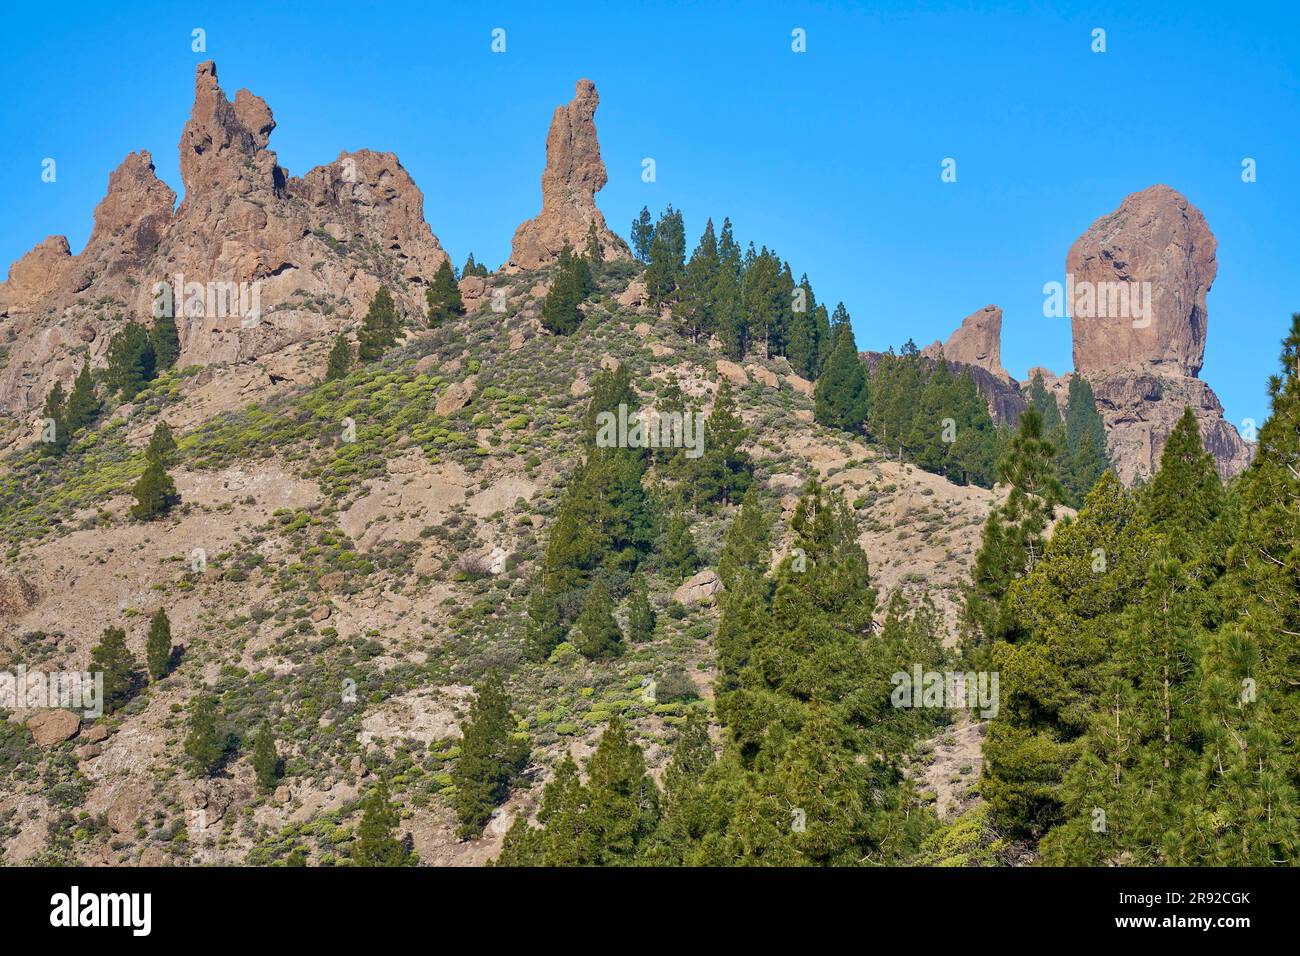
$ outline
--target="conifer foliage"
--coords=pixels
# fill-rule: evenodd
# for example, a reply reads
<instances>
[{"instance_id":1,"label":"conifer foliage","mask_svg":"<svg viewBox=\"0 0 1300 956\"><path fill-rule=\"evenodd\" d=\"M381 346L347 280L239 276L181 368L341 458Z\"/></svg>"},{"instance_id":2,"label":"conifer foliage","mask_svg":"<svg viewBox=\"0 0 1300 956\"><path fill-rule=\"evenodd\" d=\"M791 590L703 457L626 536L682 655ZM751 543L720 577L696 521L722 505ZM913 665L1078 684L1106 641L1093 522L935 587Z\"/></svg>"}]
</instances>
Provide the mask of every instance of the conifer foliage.
<instances>
[{"instance_id":1,"label":"conifer foliage","mask_svg":"<svg viewBox=\"0 0 1300 956\"><path fill-rule=\"evenodd\" d=\"M381 287L375 294L370 303L358 335L358 358L366 364L380 359L386 350L396 344L402 333L402 324L393 299L387 288Z\"/></svg>"},{"instance_id":2,"label":"conifer foliage","mask_svg":"<svg viewBox=\"0 0 1300 956\"><path fill-rule=\"evenodd\" d=\"M456 319L464 313L463 300L449 259L444 258L437 270L433 279L426 289L427 322L431 328L438 328L446 322Z\"/></svg>"},{"instance_id":3,"label":"conifer foliage","mask_svg":"<svg viewBox=\"0 0 1300 956\"><path fill-rule=\"evenodd\" d=\"M832 322L833 348L821 376L817 381L814 394L814 414L819 424L851 431L861 430L868 420L869 409L867 373L859 355L848 315L841 302L836 308Z\"/></svg>"},{"instance_id":4,"label":"conifer foliage","mask_svg":"<svg viewBox=\"0 0 1300 956\"><path fill-rule=\"evenodd\" d=\"M132 492L136 500L130 511L131 516L138 520L150 520L166 514L180 501L175 485L167 471L168 466L174 454L176 445L167 422L161 422L156 427L146 451L144 471L133 487Z\"/></svg>"},{"instance_id":5,"label":"conifer foliage","mask_svg":"<svg viewBox=\"0 0 1300 956\"><path fill-rule=\"evenodd\" d=\"M584 257L575 255L566 243L560 254L558 267L543 303L541 319L544 328L556 335L571 335L577 330L583 319L582 303L596 288L591 263Z\"/></svg>"},{"instance_id":6,"label":"conifer foliage","mask_svg":"<svg viewBox=\"0 0 1300 956\"><path fill-rule=\"evenodd\" d=\"M527 741L516 734L516 719L511 711L511 704L499 671L489 672L478 687L467 720L463 725L460 755L452 771L452 781L455 788L453 803L460 826L459 832L463 839L477 836L497 806L504 802L512 779L523 769L529 750Z\"/></svg>"},{"instance_id":7,"label":"conifer foliage","mask_svg":"<svg viewBox=\"0 0 1300 956\"><path fill-rule=\"evenodd\" d=\"M1294 675L1300 672L1300 577L1300 375L1300 317L1296 314L1282 349L1282 371L1269 382L1272 407L1251 466L1229 487L1223 487L1192 412L1187 409L1167 439L1158 471L1148 486L1128 492L1107 472L1096 482L1075 519L1059 525L1036 562L1016 562L1001 603L1003 619L991 649L992 664L1002 675L1002 708L989 727L981 792L988 801L991 827L1035 845L1045 863L1061 865L1294 865L1300 858L1300 757L1294 732L1300 710Z\"/></svg>"},{"instance_id":8,"label":"conifer foliage","mask_svg":"<svg viewBox=\"0 0 1300 956\"><path fill-rule=\"evenodd\" d=\"M871 636L874 597L853 514L841 497L813 482L802 497L791 520L792 551L769 578L769 518L756 489L747 493L726 540L720 568L725 581L717 648L719 668L717 711L724 730L722 754L717 753L702 716L689 717L682 725L660 790L646 773L644 757L620 719L612 720L589 764L586 785L572 760L563 760L544 793L536 827L520 817L507 836L498 865L629 865L839 864L900 861L916 850L929 827L901 770L902 755L931 719L922 713L889 705L890 675L915 662L934 664L941 654L932 613L909 610L899 597L879 638Z\"/></svg>"},{"instance_id":9,"label":"conifer foliage","mask_svg":"<svg viewBox=\"0 0 1300 956\"><path fill-rule=\"evenodd\" d=\"M398 867L415 865L418 861L405 842L396 836L401 814L391 800L387 781L381 776L368 793L362 804L362 818L358 825L352 849L352 865L363 867Z\"/></svg>"},{"instance_id":10,"label":"conifer foliage","mask_svg":"<svg viewBox=\"0 0 1300 956\"><path fill-rule=\"evenodd\" d=\"M101 640L90 652L90 671L103 675L103 705L106 712L115 711L128 702L139 686L140 676L137 663L126 644L126 633L122 628L105 627Z\"/></svg>"},{"instance_id":11,"label":"conifer foliage","mask_svg":"<svg viewBox=\"0 0 1300 956\"><path fill-rule=\"evenodd\" d=\"M146 665L150 678L155 681L163 679L167 674L170 667L172 654L172 637L170 621L164 608L159 607L151 620L146 643Z\"/></svg>"}]
</instances>

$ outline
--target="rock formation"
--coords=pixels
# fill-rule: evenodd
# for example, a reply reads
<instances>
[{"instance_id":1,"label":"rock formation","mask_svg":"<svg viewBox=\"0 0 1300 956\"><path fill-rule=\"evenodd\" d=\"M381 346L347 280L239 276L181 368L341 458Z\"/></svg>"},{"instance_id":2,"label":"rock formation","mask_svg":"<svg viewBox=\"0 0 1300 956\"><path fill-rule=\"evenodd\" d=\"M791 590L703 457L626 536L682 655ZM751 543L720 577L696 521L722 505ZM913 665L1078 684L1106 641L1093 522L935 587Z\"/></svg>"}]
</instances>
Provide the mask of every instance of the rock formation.
<instances>
[{"instance_id":1,"label":"rock formation","mask_svg":"<svg viewBox=\"0 0 1300 956\"><path fill-rule=\"evenodd\" d=\"M512 239L512 253L507 267L512 270L535 269L553 263L566 243L576 252L585 249L589 227L594 221L603 258L630 258L630 252L624 241L610 230L595 203L595 195L607 182L606 169L601 158L594 118L599 99L594 82L582 78L577 84L574 97L567 105L556 107L547 139L545 168L542 177L543 208L540 214L520 225Z\"/></svg>"},{"instance_id":2,"label":"rock formation","mask_svg":"<svg viewBox=\"0 0 1300 956\"><path fill-rule=\"evenodd\" d=\"M213 62L197 67L193 108L178 145L185 197L174 213L175 193L156 177L149 152L131 153L110 177L106 198L96 207L94 228L85 248L74 257L64 236L49 237L12 266L7 282L0 283L0 314L12 343L0 380L0 408L23 414L39 406L55 380L68 387L85 353L102 365L113 332L129 319L151 321L157 282L171 283L182 348L180 366L246 362L296 346L322 347L331 335L357 321L380 284L387 286L402 312L423 315L425 286L446 256L423 216L423 196L393 153L350 152L298 179L289 177L267 145L276 122L265 101L243 89L230 101L220 87ZM192 301L184 288L193 282L204 291Z\"/></svg>"},{"instance_id":3,"label":"rock formation","mask_svg":"<svg viewBox=\"0 0 1300 956\"><path fill-rule=\"evenodd\" d=\"M1217 273L1216 242L1202 213L1177 191L1160 184L1127 196L1116 211L1100 218L1071 246L1066 260L1067 294L1072 320L1074 366L1084 374L1127 366L1156 367L1192 377L1201 369L1207 330L1206 296Z\"/></svg>"},{"instance_id":4,"label":"rock formation","mask_svg":"<svg viewBox=\"0 0 1300 956\"><path fill-rule=\"evenodd\" d=\"M1000 363L1000 341L1002 321L1002 311L1000 307L990 304L966 317L961 324L942 345L937 341L922 350L922 354L931 359L937 358L941 347L943 356L948 360L983 369L1008 382L1015 381Z\"/></svg>"},{"instance_id":5,"label":"rock formation","mask_svg":"<svg viewBox=\"0 0 1300 956\"><path fill-rule=\"evenodd\" d=\"M1211 389L1196 377L1202 365L1208 318L1206 296L1216 275L1216 241L1201 212L1177 191L1159 184L1126 197L1117 210L1098 219L1068 251L1065 301L1070 305L1075 369L1090 382L1107 427L1109 452L1120 479L1129 483L1156 471L1163 445L1186 405L1192 408L1200 423L1203 440L1225 478L1243 470L1251 459L1251 449L1223 417L1223 408Z\"/></svg>"}]
</instances>

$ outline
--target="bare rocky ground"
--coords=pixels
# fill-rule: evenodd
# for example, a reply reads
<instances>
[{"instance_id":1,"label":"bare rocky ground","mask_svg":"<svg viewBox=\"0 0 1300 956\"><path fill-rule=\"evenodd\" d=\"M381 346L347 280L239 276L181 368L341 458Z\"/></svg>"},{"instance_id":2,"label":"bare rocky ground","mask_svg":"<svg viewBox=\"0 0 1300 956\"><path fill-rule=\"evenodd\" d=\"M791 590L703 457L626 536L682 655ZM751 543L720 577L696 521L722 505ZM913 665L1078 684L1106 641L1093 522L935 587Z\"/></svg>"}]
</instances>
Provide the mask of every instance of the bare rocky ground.
<instances>
[{"instance_id":1,"label":"bare rocky ground","mask_svg":"<svg viewBox=\"0 0 1300 956\"><path fill-rule=\"evenodd\" d=\"M982 767L982 743L988 727L987 721L974 720L966 711L959 711L953 724L920 747L923 771L919 776L926 800L932 795L934 806L941 820L949 821L970 809L978 800L977 787Z\"/></svg>"},{"instance_id":2,"label":"bare rocky ground","mask_svg":"<svg viewBox=\"0 0 1300 956\"><path fill-rule=\"evenodd\" d=\"M294 849L316 864L344 858L363 792L380 771L389 778L415 848L425 864L478 865L491 860L516 813L531 813L559 755L589 756L610 713L632 721L653 771L660 772L685 709L711 706L713 606L707 600L667 615L676 583L651 577L662 626L657 639L610 663L521 664L522 612L551 511L572 465L578 396L602 364L626 361L643 392L675 376L688 394L710 399L719 376L717 353L677 335L614 283L589 327L565 342L536 331L536 280L527 274L508 279L510 314L482 310L454 330L413 333L384 368L367 370L340 400L315 383L320 367L273 379L254 363L183 377L169 395L115 410L123 454L136 454L161 416L181 434L181 463L172 471L184 504L171 517L148 525L128 520L128 475L103 500L90 500L52 524L53 506L9 495L5 514L20 514L1 568L35 588L35 601L0 620L0 656L51 669L84 667L105 626L123 626L139 660L150 613L166 606L180 654L175 673L143 690L128 707L49 747L17 744L0 804L0 846L5 863L278 863ZM753 361L737 392L759 478L788 515L808 478L818 476L842 491L857 513L881 608L894 590L934 599L955 642L957 606L994 492L961 486L885 457L878 448L809 423L813 403L782 362ZM460 841L446 800L449 772L476 677L493 664L514 668L510 691L534 752L525 779L478 840ZM195 781L182 766L186 706L201 687L214 691L241 740L266 717L274 720L286 774L274 794L257 792L246 745L213 777ZM979 726L963 720L935 741L923 784L945 816L966 805L965 781L978 779ZM641 682L671 665L682 665L701 689L699 701L658 705L642 699ZM707 565L714 562L730 512L702 519L694 533ZM361 436L351 450L333 440L337 410L350 412ZM272 429L310 418L287 440ZM196 572L192 556L201 549L207 565Z\"/></svg>"}]
</instances>

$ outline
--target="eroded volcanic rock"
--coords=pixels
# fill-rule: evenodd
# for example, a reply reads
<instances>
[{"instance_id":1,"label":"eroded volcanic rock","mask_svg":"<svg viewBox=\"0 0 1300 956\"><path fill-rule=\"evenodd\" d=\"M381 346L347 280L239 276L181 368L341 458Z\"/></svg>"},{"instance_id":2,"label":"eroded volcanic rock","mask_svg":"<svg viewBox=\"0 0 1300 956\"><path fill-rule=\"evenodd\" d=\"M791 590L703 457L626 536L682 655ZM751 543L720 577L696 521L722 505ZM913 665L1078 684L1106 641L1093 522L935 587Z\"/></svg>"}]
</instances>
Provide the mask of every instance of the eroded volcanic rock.
<instances>
[{"instance_id":1,"label":"eroded volcanic rock","mask_svg":"<svg viewBox=\"0 0 1300 956\"><path fill-rule=\"evenodd\" d=\"M207 61L196 68L194 104L178 145L185 197L174 213L175 193L155 176L149 152L131 153L110 177L107 195L95 210L95 227L84 250L73 257L65 237L50 237L14 264L0 290L0 313L12 342L0 379L0 407L22 414L40 406L55 380L69 387L85 353L94 365L103 365L112 334L129 319L151 322L157 281L246 290L245 305L257 289L259 310L251 318L244 310L174 302L182 349L180 366L249 362L291 347L322 347L334 333L357 322L380 284L388 287L401 311L414 317L424 313L424 288L446 255L423 216L423 196L394 154L364 150L348 153L298 179L290 177L267 146L276 124L269 105L245 89L229 100L218 83L216 65Z\"/></svg>"},{"instance_id":2,"label":"eroded volcanic rock","mask_svg":"<svg viewBox=\"0 0 1300 956\"><path fill-rule=\"evenodd\" d=\"M575 251L584 250L590 224L595 223L602 256L606 259L630 258L630 251L622 239L609 230L593 197L607 183L607 173L601 157L594 117L599 101L594 83L586 78L578 81L574 97L568 104L556 108L547 139L547 157L542 179L543 208L538 216L521 224L514 235L508 268L529 270L553 263L566 243Z\"/></svg>"},{"instance_id":3,"label":"eroded volcanic rock","mask_svg":"<svg viewBox=\"0 0 1300 956\"><path fill-rule=\"evenodd\" d=\"M1185 407L1193 408L1207 449L1214 454L1221 476L1225 478L1244 470L1253 452L1223 416L1223 409L1210 387L1196 377L1202 365L1208 322L1206 296L1216 275L1216 241L1202 213L1177 191L1160 184L1127 196L1117 210L1098 219L1072 246L1067 256L1075 368L1090 382L1107 429L1109 454L1119 476L1126 484L1155 472L1166 440ZM1115 310L1127 298L1129 309Z\"/></svg>"},{"instance_id":4,"label":"eroded volcanic rock","mask_svg":"<svg viewBox=\"0 0 1300 956\"><path fill-rule=\"evenodd\" d=\"M1165 442L1185 407L1190 407L1198 421L1204 446L1214 457L1221 477L1226 479L1245 470L1253 456L1253 447L1244 442L1233 425L1225 420L1222 405L1209 385L1197 378L1163 374L1155 370L1124 370L1116 372L1095 373L1087 377L1107 429L1109 453L1118 477L1128 485L1157 471Z\"/></svg>"},{"instance_id":5,"label":"eroded volcanic rock","mask_svg":"<svg viewBox=\"0 0 1300 956\"><path fill-rule=\"evenodd\" d=\"M1117 210L1098 219L1069 249L1065 269L1074 289L1071 305L1074 368L1085 374L1127 366L1162 367L1179 374L1195 376L1202 366L1207 327L1206 296L1217 273L1216 241L1202 213L1181 194L1167 186L1156 185L1127 196ZM1122 294L1129 295L1129 309L1114 308ZM1136 294L1142 309L1132 307L1132 297Z\"/></svg>"},{"instance_id":6,"label":"eroded volcanic rock","mask_svg":"<svg viewBox=\"0 0 1300 956\"><path fill-rule=\"evenodd\" d=\"M966 317L961 324L941 346L944 357L949 360L983 369L1009 382L1014 381L1002 366L1000 359L1000 342L1003 312L999 306L990 304ZM936 341L921 351L927 358L936 359L940 353L940 343Z\"/></svg>"}]
</instances>

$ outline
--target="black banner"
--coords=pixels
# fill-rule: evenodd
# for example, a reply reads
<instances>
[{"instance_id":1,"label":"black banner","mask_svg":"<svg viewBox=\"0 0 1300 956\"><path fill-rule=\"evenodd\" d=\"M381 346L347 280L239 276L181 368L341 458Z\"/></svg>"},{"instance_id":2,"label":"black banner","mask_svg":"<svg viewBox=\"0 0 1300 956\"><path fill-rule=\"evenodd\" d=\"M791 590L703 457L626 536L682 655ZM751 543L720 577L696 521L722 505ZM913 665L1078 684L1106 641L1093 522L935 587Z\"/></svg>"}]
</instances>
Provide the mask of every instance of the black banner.
<instances>
[{"instance_id":1,"label":"black banner","mask_svg":"<svg viewBox=\"0 0 1300 956\"><path fill-rule=\"evenodd\" d=\"M521 942L554 931L558 920L572 923L579 937L587 920L615 916L630 929L640 924L670 938L684 930L746 935L783 925L815 934L845 930L865 939L929 939L995 932L1032 939L1040 929L1063 939L1136 936L1175 939L1194 934L1229 942L1236 934L1283 930L1293 924L1298 879L1295 870L1129 869L1065 870L1058 869L612 870L190 868L186 869L34 869L0 868L0 908L17 934L113 938L125 944L200 943L211 933L270 931L283 940L336 944L399 931L406 922L411 932L466 933L479 926L498 940L514 932Z\"/></svg>"}]
</instances>

